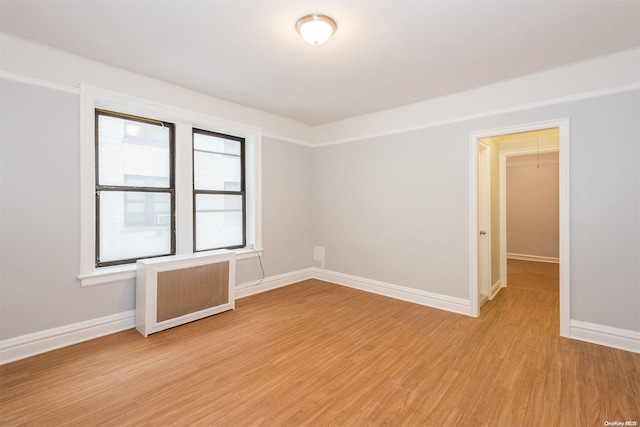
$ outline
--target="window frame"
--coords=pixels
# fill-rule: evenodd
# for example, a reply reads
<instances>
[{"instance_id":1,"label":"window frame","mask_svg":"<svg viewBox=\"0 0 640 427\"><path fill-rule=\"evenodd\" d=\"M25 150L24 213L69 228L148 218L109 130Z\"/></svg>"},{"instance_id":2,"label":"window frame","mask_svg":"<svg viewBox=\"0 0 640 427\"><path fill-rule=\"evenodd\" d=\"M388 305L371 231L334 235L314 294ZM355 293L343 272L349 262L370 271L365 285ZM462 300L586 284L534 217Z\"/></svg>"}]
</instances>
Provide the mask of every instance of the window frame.
<instances>
[{"instance_id":1,"label":"window frame","mask_svg":"<svg viewBox=\"0 0 640 427\"><path fill-rule=\"evenodd\" d=\"M175 175L176 255L193 254L193 216L192 129L197 128L245 138L246 222L246 247L230 250L235 252L237 260L253 258L263 251L262 244L262 133L259 127L249 125L216 117L210 114L127 95L81 83L80 88L80 261L78 278L82 287L94 286L113 283L122 285L136 277L136 263L101 267L95 267L96 206L95 195L95 108L143 117L150 117L175 124ZM188 102L201 111L210 111L195 99L190 101L183 99L176 102Z\"/></svg>"},{"instance_id":2,"label":"window frame","mask_svg":"<svg viewBox=\"0 0 640 427\"><path fill-rule=\"evenodd\" d=\"M176 206L175 199L176 195L175 180L175 124L168 122L99 108L95 108L95 142L95 219L96 223L95 242L95 268L135 263L139 259L151 258L172 255L176 255L176 227L175 220ZM170 195L170 233L171 237L169 252L164 254L121 259L110 261L100 261L100 216L101 210L100 197L102 192L125 192L125 198L127 192L156 193L166 193ZM111 117L169 128L169 187L153 187L122 185L101 185L99 180L100 172L99 141L100 129L99 116ZM125 210L128 202L125 199ZM126 213L124 221L126 226Z\"/></svg>"},{"instance_id":3,"label":"window frame","mask_svg":"<svg viewBox=\"0 0 640 427\"><path fill-rule=\"evenodd\" d=\"M193 253L211 250L224 249L234 249L246 247L247 237L246 222L246 183L245 138L225 134L196 128L192 128L192 165L195 165L195 135L197 134L217 137L218 138L240 142L240 162L241 166L240 179L240 191L220 190L210 190L196 189L195 184L195 168L193 168ZM198 194L215 195L238 195L242 197L242 244L234 246L225 246L203 249L197 249L196 242L197 225L196 218L196 199Z\"/></svg>"}]
</instances>

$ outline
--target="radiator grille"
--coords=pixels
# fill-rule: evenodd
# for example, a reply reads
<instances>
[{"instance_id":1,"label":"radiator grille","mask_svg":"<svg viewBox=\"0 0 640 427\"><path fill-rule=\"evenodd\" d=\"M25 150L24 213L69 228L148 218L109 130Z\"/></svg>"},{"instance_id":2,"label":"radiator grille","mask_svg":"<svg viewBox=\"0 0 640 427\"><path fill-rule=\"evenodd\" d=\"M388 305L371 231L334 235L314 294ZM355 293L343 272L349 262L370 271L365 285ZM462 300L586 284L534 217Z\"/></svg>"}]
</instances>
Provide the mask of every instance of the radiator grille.
<instances>
[{"instance_id":1,"label":"radiator grille","mask_svg":"<svg viewBox=\"0 0 640 427\"><path fill-rule=\"evenodd\" d=\"M229 262L217 263L162 272L157 273L157 322L168 320L187 314L229 303Z\"/></svg>"}]
</instances>

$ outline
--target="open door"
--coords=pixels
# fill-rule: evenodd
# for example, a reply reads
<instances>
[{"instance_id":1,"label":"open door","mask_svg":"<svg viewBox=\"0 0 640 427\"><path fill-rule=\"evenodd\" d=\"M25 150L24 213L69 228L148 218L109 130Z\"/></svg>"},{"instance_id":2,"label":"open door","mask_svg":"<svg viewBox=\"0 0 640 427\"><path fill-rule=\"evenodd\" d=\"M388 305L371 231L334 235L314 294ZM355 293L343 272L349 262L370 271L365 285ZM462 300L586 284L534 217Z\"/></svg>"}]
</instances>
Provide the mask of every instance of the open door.
<instances>
[{"instance_id":1,"label":"open door","mask_svg":"<svg viewBox=\"0 0 640 427\"><path fill-rule=\"evenodd\" d=\"M479 307L487 302L491 294L491 208L490 175L490 145L480 141L478 143L478 246L478 285Z\"/></svg>"}]
</instances>

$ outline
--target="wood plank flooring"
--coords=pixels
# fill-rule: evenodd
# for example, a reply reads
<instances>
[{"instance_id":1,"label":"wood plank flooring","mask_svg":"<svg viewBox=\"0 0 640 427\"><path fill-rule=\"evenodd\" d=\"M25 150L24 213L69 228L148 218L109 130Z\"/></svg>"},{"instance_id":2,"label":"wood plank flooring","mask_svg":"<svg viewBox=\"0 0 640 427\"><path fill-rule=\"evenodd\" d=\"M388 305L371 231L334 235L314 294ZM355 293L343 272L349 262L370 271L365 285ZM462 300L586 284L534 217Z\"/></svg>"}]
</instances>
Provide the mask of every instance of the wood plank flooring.
<instances>
[{"instance_id":1,"label":"wood plank flooring","mask_svg":"<svg viewBox=\"0 0 640 427\"><path fill-rule=\"evenodd\" d=\"M605 421L640 421L640 355L558 337L558 294L516 287L504 289L484 307L481 318L470 318L315 280L311 280L236 301L238 309L143 338L136 330L129 330L20 361L0 367L0 426L166 426L354 426L367 425L414 426L603 426Z\"/></svg>"},{"instance_id":2,"label":"wood plank flooring","mask_svg":"<svg viewBox=\"0 0 640 427\"><path fill-rule=\"evenodd\" d=\"M513 259L507 259L507 279L508 287L512 288L514 287L539 291L548 292L559 293L559 264L551 263L525 261Z\"/></svg>"}]
</instances>

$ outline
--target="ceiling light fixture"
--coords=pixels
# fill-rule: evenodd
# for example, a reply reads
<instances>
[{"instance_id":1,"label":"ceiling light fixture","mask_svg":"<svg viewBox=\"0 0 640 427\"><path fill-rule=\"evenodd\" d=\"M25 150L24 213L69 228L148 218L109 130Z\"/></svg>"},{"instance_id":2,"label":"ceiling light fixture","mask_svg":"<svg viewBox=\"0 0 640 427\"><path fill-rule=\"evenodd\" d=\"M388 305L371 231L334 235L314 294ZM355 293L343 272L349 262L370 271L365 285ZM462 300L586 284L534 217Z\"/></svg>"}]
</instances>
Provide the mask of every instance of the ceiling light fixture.
<instances>
[{"instance_id":1,"label":"ceiling light fixture","mask_svg":"<svg viewBox=\"0 0 640 427\"><path fill-rule=\"evenodd\" d=\"M327 16L318 14L310 14L299 19L296 24L296 29L305 41L315 46L322 44L330 38L337 29L337 24L333 19Z\"/></svg>"}]
</instances>

